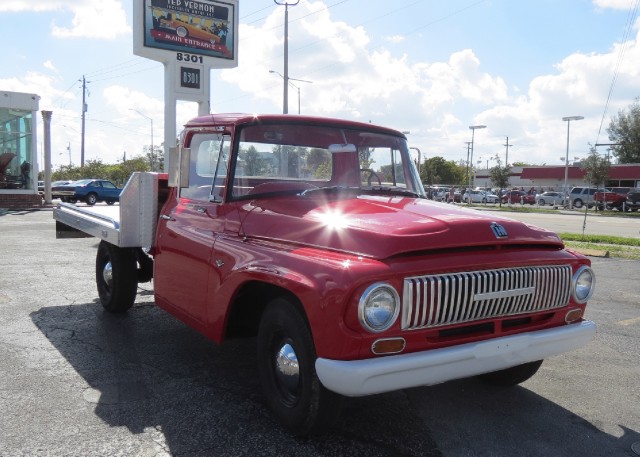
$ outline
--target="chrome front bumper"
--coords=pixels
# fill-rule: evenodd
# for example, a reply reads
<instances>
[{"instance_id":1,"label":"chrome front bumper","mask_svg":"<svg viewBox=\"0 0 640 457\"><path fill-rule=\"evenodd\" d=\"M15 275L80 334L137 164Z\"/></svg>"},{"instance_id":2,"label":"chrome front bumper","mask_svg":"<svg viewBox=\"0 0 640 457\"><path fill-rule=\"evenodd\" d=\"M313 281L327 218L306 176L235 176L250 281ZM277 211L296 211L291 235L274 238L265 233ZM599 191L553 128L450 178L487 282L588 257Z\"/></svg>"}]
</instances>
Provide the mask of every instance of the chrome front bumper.
<instances>
[{"instance_id":1,"label":"chrome front bumper","mask_svg":"<svg viewBox=\"0 0 640 457\"><path fill-rule=\"evenodd\" d=\"M432 385L455 379L459 379L499 370L542 359L582 347L594 338L596 331L595 322L583 321L581 323L456 346L415 353L395 355L363 360L345 361L318 358L316 362L316 371L321 382L327 389L346 396L363 396L414 387Z\"/></svg>"}]
</instances>

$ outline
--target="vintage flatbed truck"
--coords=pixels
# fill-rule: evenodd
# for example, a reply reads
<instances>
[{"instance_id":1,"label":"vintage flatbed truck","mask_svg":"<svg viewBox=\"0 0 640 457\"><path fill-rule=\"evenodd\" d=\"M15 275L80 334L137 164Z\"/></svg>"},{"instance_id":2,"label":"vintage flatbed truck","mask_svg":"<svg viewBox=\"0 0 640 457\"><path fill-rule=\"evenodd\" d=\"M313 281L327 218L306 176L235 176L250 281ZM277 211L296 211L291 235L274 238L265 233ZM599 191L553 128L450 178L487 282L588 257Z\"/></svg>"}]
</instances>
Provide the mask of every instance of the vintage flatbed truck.
<instances>
[{"instance_id":1,"label":"vintage flatbed truck","mask_svg":"<svg viewBox=\"0 0 640 457\"><path fill-rule=\"evenodd\" d=\"M545 358L584 346L595 336L596 324L584 318L585 307L596 282L588 258L565 248L558 236L550 231L491 214L427 200L403 133L375 125L334 119L284 115L215 114L198 117L187 124L169 158L169 174L135 173L123 190L119 206L102 208L113 214L100 213L98 207L87 208L61 203L54 211L59 237L92 236L100 238L96 261L97 290L103 307L110 312L125 312L134 304L138 282L153 281L156 304L217 343L239 336L256 336L260 381L268 404L280 421L296 436L320 432L337 417L344 396L363 396L473 376L501 385L515 385L533 376Z\"/></svg>"}]
</instances>

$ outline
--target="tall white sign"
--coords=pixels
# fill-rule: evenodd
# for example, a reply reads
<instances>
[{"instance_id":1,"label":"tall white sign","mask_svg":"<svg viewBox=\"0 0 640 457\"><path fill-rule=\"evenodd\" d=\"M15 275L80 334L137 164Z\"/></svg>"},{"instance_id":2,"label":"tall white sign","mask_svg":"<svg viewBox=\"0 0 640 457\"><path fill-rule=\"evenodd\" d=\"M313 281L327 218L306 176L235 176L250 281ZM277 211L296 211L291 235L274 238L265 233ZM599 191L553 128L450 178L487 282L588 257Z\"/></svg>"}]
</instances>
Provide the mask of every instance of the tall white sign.
<instances>
[{"instance_id":1,"label":"tall white sign","mask_svg":"<svg viewBox=\"0 0 640 457\"><path fill-rule=\"evenodd\" d=\"M231 68L238 66L238 16L239 0L133 0L134 33L133 38L133 54L162 62L165 68L164 80L165 84L165 157L169 157L169 148L176 144L176 100L194 101L198 103L198 115L204 115L210 113L210 73L212 69Z\"/></svg>"}]
</instances>

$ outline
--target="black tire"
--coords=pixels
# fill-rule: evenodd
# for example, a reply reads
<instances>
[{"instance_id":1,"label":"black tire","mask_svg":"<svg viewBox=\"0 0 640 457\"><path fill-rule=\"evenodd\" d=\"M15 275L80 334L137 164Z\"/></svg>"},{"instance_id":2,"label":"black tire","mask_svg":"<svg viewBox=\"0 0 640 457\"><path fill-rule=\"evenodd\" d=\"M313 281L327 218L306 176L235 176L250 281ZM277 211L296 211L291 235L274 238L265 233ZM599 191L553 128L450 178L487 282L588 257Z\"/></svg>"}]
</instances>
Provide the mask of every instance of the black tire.
<instances>
[{"instance_id":1,"label":"black tire","mask_svg":"<svg viewBox=\"0 0 640 457\"><path fill-rule=\"evenodd\" d=\"M108 200L106 201L107 205L114 205L115 201L113 200Z\"/></svg>"},{"instance_id":2,"label":"black tire","mask_svg":"<svg viewBox=\"0 0 640 457\"><path fill-rule=\"evenodd\" d=\"M583 204L583 201L580 199L576 199L573 201L573 205L574 207L579 209L582 208Z\"/></svg>"},{"instance_id":3,"label":"black tire","mask_svg":"<svg viewBox=\"0 0 640 457\"><path fill-rule=\"evenodd\" d=\"M257 340L258 368L261 385L267 402L276 417L291 433L297 436L317 435L333 424L340 412L342 396L328 390L320 383L315 370L316 356L312 337L307 321L295 305L283 298L276 298L268 304L261 319Z\"/></svg>"},{"instance_id":4,"label":"black tire","mask_svg":"<svg viewBox=\"0 0 640 457\"><path fill-rule=\"evenodd\" d=\"M102 306L108 311L114 313L123 313L133 306L136 296L138 283L137 278L137 263L134 249L121 248L101 240L98 249L96 259L96 281L98 293Z\"/></svg>"},{"instance_id":5,"label":"black tire","mask_svg":"<svg viewBox=\"0 0 640 457\"><path fill-rule=\"evenodd\" d=\"M91 205L92 206L96 204L97 200L97 195L94 193L92 192L85 196L85 201L87 205Z\"/></svg>"},{"instance_id":6,"label":"black tire","mask_svg":"<svg viewBox=\"0 0 640 457\"><path fill-rule=\"evenodd\" d=\"M545 206L545 200L543 199L539 199L538 201L538 205L541 206Z\"/></svg>"},{"instance_id":7,"label":"black tire","mask_svg":"<svg viewBox=\"0 0 640 457\"><path fill-rule=\"evenodd\" d=\"M494 372L483 374L478 376L479 379L490 384L500 386L514 386L523 382L531 378L539 369L543 361L536 361L527 363L506 369Z\"/></svg>"}]
</instances>

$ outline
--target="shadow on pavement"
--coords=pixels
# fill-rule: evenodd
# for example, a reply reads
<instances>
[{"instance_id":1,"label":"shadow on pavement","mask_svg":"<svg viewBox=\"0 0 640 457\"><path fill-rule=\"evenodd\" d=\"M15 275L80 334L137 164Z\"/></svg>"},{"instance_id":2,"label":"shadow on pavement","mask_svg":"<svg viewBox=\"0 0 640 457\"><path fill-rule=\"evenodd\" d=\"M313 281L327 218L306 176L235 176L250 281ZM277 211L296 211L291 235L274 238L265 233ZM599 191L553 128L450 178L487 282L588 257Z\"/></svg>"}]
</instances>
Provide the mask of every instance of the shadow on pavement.
<instances>
[{"instance_id":1,"label":"shadow on pavement","mask_svg":"<svg viewBox=\"0 0 640 457\"><path fill-rule=\"evenodd\" d=\"M98 303L57 307L45 307L31 314L32 321L89 386L83 393L85 401L95 404L95 414L111 427L124 426L133 434L145 433L150 427L161 432L165 451L175 456L190 455L365 456L496 456L591 456L630 455L630 445L640 439L638 432L629 430L619 439L604 433L582 418L525 388L498 389L474 380L457 381L428 388L420 388L348 400L338 424L325 436L306 440L291 438L273 419L263 400L255 367L255 340L235 340L218 347L152 304L135 305L125 316L105 313Z\"/></svg>"}]
</instances>

